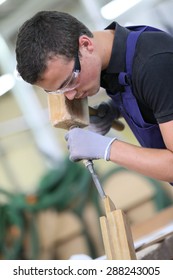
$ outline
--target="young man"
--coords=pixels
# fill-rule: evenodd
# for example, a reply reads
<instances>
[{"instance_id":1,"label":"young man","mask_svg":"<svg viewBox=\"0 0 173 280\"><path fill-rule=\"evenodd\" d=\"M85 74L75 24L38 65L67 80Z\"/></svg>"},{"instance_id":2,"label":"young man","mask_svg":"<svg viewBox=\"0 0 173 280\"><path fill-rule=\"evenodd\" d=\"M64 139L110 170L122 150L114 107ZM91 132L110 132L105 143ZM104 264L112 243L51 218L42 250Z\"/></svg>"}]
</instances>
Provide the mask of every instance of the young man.
<instances>
[{"instance_id":1,"label":"young man","mask_svg":"<svg viewBox=\"0 0 173 280\"><path fill-rule=\"evenodd\" d=\"M169 182L173 182L173 37L164 32L147 27L125 28L114 22L102 31L92 32L75 18L68 14L54 11L44 11L38 13L23 24L19 31L16 46L17 70L25 81L43 88L49 94L64 94L69 100L82 98L95 95L102 86L111 99L107 104L103 103L98 108L102 116L91 118L91 127L93 131L77 128L70 130L66 136L71 160L90 159L105 159L150 177ZM137 146L121 141L116 138L112 139L104 135L110 130L113 119L120 115L124 117L141 145Z\"/></svg>"}]
</instances>

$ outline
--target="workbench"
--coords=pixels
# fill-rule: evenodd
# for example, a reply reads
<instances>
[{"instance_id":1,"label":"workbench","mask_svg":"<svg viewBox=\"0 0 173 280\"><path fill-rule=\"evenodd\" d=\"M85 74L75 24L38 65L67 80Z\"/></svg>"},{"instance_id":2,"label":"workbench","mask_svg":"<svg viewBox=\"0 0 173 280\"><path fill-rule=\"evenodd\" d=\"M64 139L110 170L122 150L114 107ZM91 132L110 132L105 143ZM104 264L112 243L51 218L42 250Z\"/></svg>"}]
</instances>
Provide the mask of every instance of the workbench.
<instances>
[{"instance_id":1,"label":"workbench","mask_svg":"<svg viewBox=\"0 0 173 280\"><path fill-rule=\"evenodd\" d=\"M171 225L173 229L173 206L171 206L159 212L151 218L146 221L137 224L131 227L134 241L137 245L137 240L145 239L145 237L151 236L155 232L160 232L165 229L169 228L169 230ZM169 234L164 236L157 241L143 249L139 250L137 253L137 259L148 260L172 260L173 258L173 232Z\"/></svg>"}]
</instances>

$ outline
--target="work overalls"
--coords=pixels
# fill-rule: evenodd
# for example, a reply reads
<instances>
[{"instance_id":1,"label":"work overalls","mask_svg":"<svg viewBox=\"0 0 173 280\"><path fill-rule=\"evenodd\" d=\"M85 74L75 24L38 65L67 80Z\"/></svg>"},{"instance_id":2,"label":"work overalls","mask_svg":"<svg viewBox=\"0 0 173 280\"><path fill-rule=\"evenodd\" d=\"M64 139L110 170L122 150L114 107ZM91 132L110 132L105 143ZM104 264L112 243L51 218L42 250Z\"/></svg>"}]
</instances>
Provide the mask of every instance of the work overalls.
<instances>
[{"instance_id":1,"label":"work overalls","mask_svg":"<svg viewBox=\"0 0 173 280\"><path fill-rule=\"evenodd\" d=\"M132 92L132 83L131 85L132 69L133 59L138 38L142 32L149 31L160 31L160 30L147 26L136 26L128 28L131 30L127 38L126 49L126 72L121 72L118 77L120 85L124 86L124 92L118 92L113 94L107 91L107 93L112 99L118 107L122 116L123 116L129 126L142 147L162 149L164 148L166 149L158 124L154 124L146 123L143 118L140 111L135 97Z\"/></svg>"}]
</instances>

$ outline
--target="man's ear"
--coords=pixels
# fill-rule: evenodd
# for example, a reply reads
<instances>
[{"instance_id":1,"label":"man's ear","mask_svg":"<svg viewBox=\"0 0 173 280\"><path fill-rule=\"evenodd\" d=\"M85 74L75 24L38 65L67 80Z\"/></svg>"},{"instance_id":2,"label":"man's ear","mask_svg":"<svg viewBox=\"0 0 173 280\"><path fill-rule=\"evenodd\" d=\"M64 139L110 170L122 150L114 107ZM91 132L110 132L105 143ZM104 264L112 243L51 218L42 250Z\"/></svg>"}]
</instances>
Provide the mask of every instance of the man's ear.
<instances>
[{"instance_id":1,"label":"man's ear","mask_svg":"<svg viewBox=\"0 0 173 280\"><path fill-rule=\"evenodd\" d=\"M90 51L93 51L93 38L91 38L85 35L81 35L79 38L79 47L82 48L87 48L89 52Z\"/></svg>"}]
</instances>

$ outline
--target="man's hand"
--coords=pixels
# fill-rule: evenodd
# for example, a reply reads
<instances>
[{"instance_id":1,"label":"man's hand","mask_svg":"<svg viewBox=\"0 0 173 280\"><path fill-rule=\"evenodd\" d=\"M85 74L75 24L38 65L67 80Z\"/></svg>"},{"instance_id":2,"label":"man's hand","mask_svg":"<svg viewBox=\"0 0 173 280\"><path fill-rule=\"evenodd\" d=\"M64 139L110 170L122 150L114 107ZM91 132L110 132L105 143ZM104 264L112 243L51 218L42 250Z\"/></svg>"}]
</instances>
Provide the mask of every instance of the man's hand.
<instances>
[{"instance_id":1,"label":"man's hand","mask_svg":"<svg viewBox=\"0 0 173 280\"><path fill-rule=\"evenodd\" d=\"M83 159L91 159L89 160L98 159L102 159L109 160L110 158L110 147L112 143L116 138L112 138L100 135L96 133L84 129L76 128L72 128L65 136L65 138L68 144L68 148L70 153L70 160L75 161L77 161Z\"/></svg>"},{"instance_id":2,"label":"man's hand","mask_svg":"<svg viewBox=\"0 0 173 280\"><path fill-rule=\"evenodd\" d=\"M112 100L107 101L109 102L102 102L99 106L95 107L94 107L97 111L97 116L90 116L90 123L88 127L88 129L94 132L98 133L102 135L105 135L110 129L114 120L114 119L118 119L120 117L120 113L118 109L119 108L116 108Z\"/></svg>"}]
</instances>

